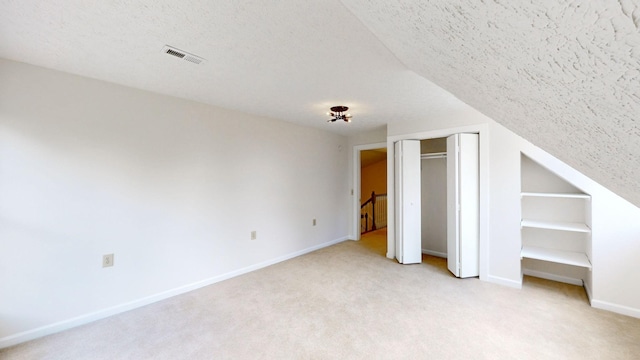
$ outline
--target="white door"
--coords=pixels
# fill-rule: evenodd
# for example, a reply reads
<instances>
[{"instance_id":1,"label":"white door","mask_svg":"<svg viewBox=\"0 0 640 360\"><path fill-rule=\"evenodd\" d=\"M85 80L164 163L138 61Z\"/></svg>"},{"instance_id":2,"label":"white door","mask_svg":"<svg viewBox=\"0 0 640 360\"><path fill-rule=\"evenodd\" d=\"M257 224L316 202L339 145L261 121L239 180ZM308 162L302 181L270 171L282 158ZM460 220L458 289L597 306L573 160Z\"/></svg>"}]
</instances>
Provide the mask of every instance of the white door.
<instances>
[{"instance_id":1,"label":"white door","mask_svg":"<svg viewBox=\"0 0 640 360\"><path fill-rule=\"evenodd\" d=\"M420 140L403 140L395 143L394 147L395 153L395 225L396 259L403 264L421 263L422 258L421 247L421 201Z\"/></svg>"},{"instance_id":2,"label":"white door","mask_svg":"<svg viewBox=\"0 0 640 360\"><path fill-rule=\"evenodd\" d=\"M447 246L448 268L456 277L471 277L479 275L479 167L478 134L456 134L447 138Z\"/></svg>"}]
</instances>

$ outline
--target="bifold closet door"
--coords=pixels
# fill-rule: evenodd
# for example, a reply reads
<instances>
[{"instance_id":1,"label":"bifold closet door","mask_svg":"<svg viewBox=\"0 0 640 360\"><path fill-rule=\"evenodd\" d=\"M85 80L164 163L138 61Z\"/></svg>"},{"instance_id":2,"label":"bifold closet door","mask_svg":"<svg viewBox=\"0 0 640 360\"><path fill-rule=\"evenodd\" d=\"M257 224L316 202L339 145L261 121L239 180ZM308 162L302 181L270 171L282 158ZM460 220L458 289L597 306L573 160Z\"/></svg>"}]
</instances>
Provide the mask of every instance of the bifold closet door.
<instances>
[{"instance_id":1,"label":"bifold closet door","mask_svg":"<svg viewBox=\"0 0 640 360\"><path fill-rule=\"evenodd\" d=\"M421 247L421 179L420 140L401 140L394 144L395 160L394 174L395 178L395 229L396 259L403 264L421 263L422 258Z\"/></svg>"},{"instance_id":2,"label":"bifold closet door","mask_svg":"<svg viewBox=\"0 0 640 360\"><path fill-rule=\"evenodd\" d=\"M458 278L479 276L479 150L478 134L455 134L447 138L447 245L448 269Z\"/></svg>"}]
</instances>

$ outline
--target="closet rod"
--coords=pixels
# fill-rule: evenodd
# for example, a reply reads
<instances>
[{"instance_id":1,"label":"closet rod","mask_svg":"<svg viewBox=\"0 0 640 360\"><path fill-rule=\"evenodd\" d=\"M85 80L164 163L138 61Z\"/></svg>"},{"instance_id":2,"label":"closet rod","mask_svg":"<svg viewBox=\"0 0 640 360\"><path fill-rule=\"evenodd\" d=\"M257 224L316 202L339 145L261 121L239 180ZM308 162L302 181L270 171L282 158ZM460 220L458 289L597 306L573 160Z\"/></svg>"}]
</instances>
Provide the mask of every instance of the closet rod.
<instances>
[{"instance_id":1,"label":"closet rod","mask_svg":"<svg viewBox=\"0 0 640 360\"><path fill-rule=\"evenodd\" d=\"M425 154L421 154L421 159L430 159L445 158L447 157L447 153L445 152L442 152L438 153L433 153Z\"/></svg>"}]
</instances>

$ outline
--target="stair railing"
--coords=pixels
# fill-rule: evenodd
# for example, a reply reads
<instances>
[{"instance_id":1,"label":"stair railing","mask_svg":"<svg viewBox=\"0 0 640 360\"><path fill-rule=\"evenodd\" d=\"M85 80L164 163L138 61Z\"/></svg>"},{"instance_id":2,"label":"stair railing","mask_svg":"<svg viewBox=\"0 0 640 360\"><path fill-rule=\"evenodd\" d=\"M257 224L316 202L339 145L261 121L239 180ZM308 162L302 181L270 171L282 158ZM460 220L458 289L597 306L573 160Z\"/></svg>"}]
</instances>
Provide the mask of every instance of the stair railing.
<instances>
[{"instance_id":1,"label":"stair railing","mask_svg":"<svg viewBox=\"0 0 640 360\"><path fill-rule=\"evenodd\" d=\"M387 225L387 194L376 194L372 191L371 197L361 204L361 233L364 233L386 227ZM369 221L371 221L371 227L369 227Z\"/></svg>"}]
</instances>

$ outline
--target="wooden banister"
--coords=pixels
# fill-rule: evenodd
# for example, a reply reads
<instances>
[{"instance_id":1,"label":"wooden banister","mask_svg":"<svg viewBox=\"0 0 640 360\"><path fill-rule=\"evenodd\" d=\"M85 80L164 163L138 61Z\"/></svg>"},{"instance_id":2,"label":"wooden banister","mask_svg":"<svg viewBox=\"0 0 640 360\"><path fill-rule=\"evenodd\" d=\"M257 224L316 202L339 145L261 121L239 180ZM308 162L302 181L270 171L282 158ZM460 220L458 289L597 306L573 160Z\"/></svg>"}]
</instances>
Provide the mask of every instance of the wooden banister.
<instances>
[{"instance_id":1,"label":"wooden banister","mask_svg":"<svg viewBox=\"0 0 640 360\"><path fill-rule=\"evenodd\" d=\"M376 215L376 205L378 198L383 198L383 200L386 200L386 194L376 194L374 190L371 194L371 197L361 204L361 210L367 207L365 213L361 215L361 219L365 219L365 227L363 233L370 231L377 230L379 224L375 221L381 217ZM383 223L382 227L386 227L386 209L381 209L383 210L382 215L384 215ZM369 216L369 211L367 206L371 206L371 216ZM369 229L369 218L371 218L371 229ZM385 207L386 201L380 206Z\"/></svg>"}]
</instances>

